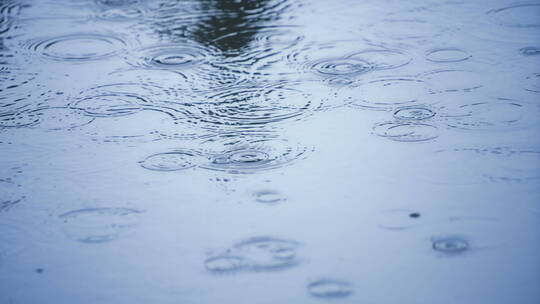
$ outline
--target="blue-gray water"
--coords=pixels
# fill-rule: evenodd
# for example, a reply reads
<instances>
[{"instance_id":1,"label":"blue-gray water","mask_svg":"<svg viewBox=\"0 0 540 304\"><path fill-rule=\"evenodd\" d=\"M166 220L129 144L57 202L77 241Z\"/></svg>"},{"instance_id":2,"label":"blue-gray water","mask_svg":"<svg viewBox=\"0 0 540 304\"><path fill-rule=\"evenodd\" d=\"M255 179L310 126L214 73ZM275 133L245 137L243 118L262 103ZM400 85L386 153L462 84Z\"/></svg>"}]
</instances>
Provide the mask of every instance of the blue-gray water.
<instances>
[{"instance_id":1,"label":"blue-gray water","mask_svg":"<svg viewBox=\"0 0 540 304\"><path fill-rule=\"evenodd\" d=\"M444 1L175 0L0 0L0 304L157 304L394 303L417 304L538 304L540 295L540 3L498 0Z\"/></svg>"}]
</instances>

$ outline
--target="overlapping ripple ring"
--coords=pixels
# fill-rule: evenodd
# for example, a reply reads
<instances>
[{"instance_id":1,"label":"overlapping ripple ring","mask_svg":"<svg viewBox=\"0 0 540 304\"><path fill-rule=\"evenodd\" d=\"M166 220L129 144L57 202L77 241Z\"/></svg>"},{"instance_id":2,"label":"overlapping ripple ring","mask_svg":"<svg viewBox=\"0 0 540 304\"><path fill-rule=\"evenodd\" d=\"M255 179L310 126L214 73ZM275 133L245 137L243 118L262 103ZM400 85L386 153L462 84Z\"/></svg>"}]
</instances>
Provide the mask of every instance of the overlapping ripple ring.
<instances>
[{"instance_id":1,"label":"overlapping ripple ring","mask_svg":"<svg viewBox=\"0 0 540 304\"><path fill-rule=\"evenodd\" d=\"M114 56L122 52L127 45L127 42L120 38L111 35L92 33L76 33L72 34L42 39L30 43L26 47L39 55L47 59L59 61L83 61L98 60Z\"/></svg>"}]
</instances>

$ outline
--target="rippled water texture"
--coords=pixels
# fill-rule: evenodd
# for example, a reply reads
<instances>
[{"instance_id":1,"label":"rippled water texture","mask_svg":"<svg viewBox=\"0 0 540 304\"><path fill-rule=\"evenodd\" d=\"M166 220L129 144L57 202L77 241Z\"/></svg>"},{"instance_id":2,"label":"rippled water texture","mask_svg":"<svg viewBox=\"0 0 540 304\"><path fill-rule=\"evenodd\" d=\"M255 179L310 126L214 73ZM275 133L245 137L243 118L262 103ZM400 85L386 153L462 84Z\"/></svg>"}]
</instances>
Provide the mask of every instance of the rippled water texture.
<instances>
[{"instance_id":1,"label":"rippled water texture","mask_svg":"<svg viewBox=\"0 0 540 304\"><path fill-rule=\"evenodd\" d=\"M540 1L489 0L466 1L143 0L0 0L0 304L149 304L274 304L279 303L540 304Z\"/></svg>"}]
</instances>

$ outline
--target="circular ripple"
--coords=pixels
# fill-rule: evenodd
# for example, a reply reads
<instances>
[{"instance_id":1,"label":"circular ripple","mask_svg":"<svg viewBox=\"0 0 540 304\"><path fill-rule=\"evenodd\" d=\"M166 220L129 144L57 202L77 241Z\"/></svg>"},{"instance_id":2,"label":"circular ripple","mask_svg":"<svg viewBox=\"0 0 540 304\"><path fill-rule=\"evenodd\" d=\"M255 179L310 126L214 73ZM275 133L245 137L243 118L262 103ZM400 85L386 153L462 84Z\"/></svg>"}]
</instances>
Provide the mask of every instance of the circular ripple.
<instances>
[{"instance_id":1,"label":"circular ripple","mask_svg":"<svg viewBox=\"0 0 540 304\"><path fill-rule=\"evenodd\" d=\"M132 5L137 4L141 1L139 0L95 0L97 4L105 6L119 7L128 6Z\"/></svg>"},{"instance_id":2,"label":"circular ripple","mask_svg":"<svg viewBox=\"0 0 540 304\"><path fill-rule=\"evenodd\" d=\"M270 190L262 190L254 193L255 198L257 202L265 204L275 204L279 202L284 200L284 199L278 191Z\"/></svg>"},{"instance_id":3,"label":"circular ripple","mask_svg":"<svg viewBox=\"0 0 540 304\"><path fill-rule=\"evenodd\" d=\"M327 279L323 279L315 282L310 283L307 287L308 291L311 296L319 298L328 299L336 299L348 297L352 294L352 287L350 283L344 281Z\"/></svg>"},{"instance_id":4,"label":"circular ripple","mask_svg":"<svg viewBox=\"0 0 540 304\"><path fill-rule=\"evenodd\" d=\"M529 56L533 56L540 55L540 48L538 47L523 47L525 48L521 48L519 51L522 55Z\"/></svg>"},{"instance_id":5,"label":"circular ripple","mask_svg":"<svg viewBox=\"0 0 540 304\"><path fill-rule=\"evenodd\" d=\"M402 120L422 120L429 119L435 116L435 112L427 108L423 107L404 107L406 108L401 108L394 112L393 116L397 119Z\"/></svg>"},{"instance_id":6,"label":"circular ripple","mask_svg":"<svg viewBox=\"0 0 540 304\"><path fill-rule=\"evenodd\" d=\"M167 44L152 46L138 50L134 55L139 58L139 62L134 63L134 65L139 66L163 69L182 69L209 62L215 54L214 50L203 46L191 41L185 41L172 44Z\"/></svg>"},{"instance_id":7,"label":"circular ripple","mask_svg":"<svg viewBox=\"0 0 540 304\"><path fill-rule=\"evenodd\" d=\"M509 27L528 28L536 28L540 27L540 18L538 18L540 15L540 4L536 3L524 3L520 4L517 4L506 7L501 8L492 10L487 13L491 18L494 22L500 25Z\"/></svg>"},{"instance_id":8,"label":"circular ripple","mask_svg":"<svg viewBox=\"0 0 540 304\"><path fill-rule=\"evenodd\" d=\"M37 113L33 113L29 111L19 111L21 112L16 112L0 114L0 128L14 128L29 127L37 125L39 122L39 118Z\"/></svg>"},{"instance_id":9,"label":"circular ripple","mask_svg":"<svg viewBox=\"0 0 540 304\"><path fill-rule=\"evenodd\" d=\"M458 48L438 48L440 49L435 49L428 51L425 58L429 61L441 63L455 62L459 62L464 61L472 57L470 54L463 50Z\"/></svg>"},{"instance_id":10,"label":"circular ripple","mask_svg":"<svg viewBox=\"0 0 540 304\"><path fill-rule=\"evenodd\" d=\"M458 70L437 70L425 74L424 79L428 81L432 89L433 93L450 92L457 92L461 91L468 92L483 87L484 81L482 75L470 71Z\"/></svg>"},{"instance_id":11,"label":"circular ripple","mask_svg":"<svg viewBox=\"0 0 540 304\"><path fill-rule=\"evenodd\" d=\"M486 130L505 129L523 123L523 118L526 113L526 109L523 105L511 100L500 99L493 102L479 102L443 108L445 114L439 115L445 120L447 125L453 128L472 130Z\"/></svg>"},{"instance_id":12,"label":"circular ripple","mask_svg":"<svg viewBox=\"0 0 540 304\"><path fill-rule=\"evenodd\" d=\"M93 117L115 117L129 115L136 113L142 109L141 103L147 102L139 96L133 95L122 95L110 93L111 94L101 94L84 98L79 100L72 105L73 108L83 110L86 115Z\"/></svg>"},{"instance_id":13,"label":"circular ripple","mask_svg":"<svg viewBox=\"0 0 540 304\"><path fill-rule=\"evenodd\" d=\"M113 36L98 34L72 34L63 36L44 39L31 43L28 47L35 52L44 58L61 61L83 61L104 59L119 54L128 44L123 40Z\"/></svg>"},{"instance_id":14,"label":"circular ripple","mask_svg":"<svg viewBox=\"0 0 540 304\"><path fill-rule=\"evenodd\" d=\"M389 78L370 81L365 83L361 83L352 87L346 88L341 92L351 95L352 101L352 105L364 108L379 110L390 110L396 107L417 103L419 99L428 94L428 87L426 83L420 80L412 78Z\"/></svg>"},{"instance_id":15,"label":"circular ripple","mask_svg":"<svg viewBox=\"0 0 540 304\"><path fill-rule=\"evenodd\" d=\"M469 243L467 240L460 237L446 237L442 238L434 238L432 241L432 247L435 251L450 255L454 255L463 253L470 249Z\"/></svg>"},{"instance_id":16,"label":"circular ripple","mask_svg":"<svg viewBox=\"0 0 540 304\"><path fill-rule=\"evenodd\" d=\"M369 62L360 59L352 58L331 58L309 63L307 69L312 71L320 75L325 76L350 76L362 74L368 72L373 68Z\"/></svg>"},{"instance_id":17,"label":"circular ripple","mask_svg":"<svg viewBox=\"0 0 540 304\"><path fill-rule=\"evenodd\" d=\"M373 129L374 134L394 141L403 142L425 142L438 138L438 131L436 126L425 123L409 122L383 122L375 125Z\"/></svg>"},{"instance_id":18,"label":"circular ripple","mask_svg":"<svg viewBox=\"0 0 540 304\"><path fill-rule=\"evenodd\" d=\"M94 117L115 117L131 115L143 110L144 107L151 107L157 101L162 101L170 97L164 88L150 83L115 83L98 86L81 93L81 97L70 104L71 108L82 110L89 116Z\"/></svg>"},{"instance_id":19,"label":"circular ripple","mask_svg":"<svg viewBox=\"0 0 540 304\"><path fill-rule=\"evenodd\" d=\"M68 236L73 239L85 243L101 243L114 240L124 235L132 229L138 222L141 212L135 209L121 208L88 208L68 212L58 216L65 224L65 231Z\"/></svg>"},{"instance_id":20,"label":"circular ripple","mask_svg":"<svg viewBox=\"0 0 540 304\"><path fill-rule=\"evenodd\" d=\"M49 107L30 111L30 113L36 117L39 121L39 126L44 129L51 130L71 129L80 127L89 124L94 121L94 118L89 117L85 116L85 112L81 110L64 107Z\"/></svg>"},{"instance_id":21,"label":"circular ripple","mask_svg":"<svg viewBox=\"0 0 540 304\"><path fill-rule=\"evenodd\" d=\"M139 8L134 7L132 8L115 8L107 9L99 13L98 18L113 21L123 21L136 19L144 17L146 12Z\"/></svg>"},{"instance_id":22,"label":"circular ripple","mask_svg":"<svg viewBox=\"0 0 540 304\"><path fill-rule=\"evenodd\" d=\"M354 53L346 57L352 59L363 60L361 61L369 62L374 70L382 70L398 68L404 66L408 64L412 61L411 57L405 53L401 51L388 49L374 49L372 50L366 50Z\"/></svg>"},{"instance_id":23,"label":"circular ripple","mask_svg":"<svg viewBox=\"0 0 540 304\"><path fill-rule=\"evenodd\" d=\"M268 139L249 139L232 144L229 148L229 144L223 141L223 146L228 148L221 152L217 153L210 151L208 154L208 162L201 163L200 167L207 169L221 171L236 174L242 174L255 173L272 169L278 168L292 164L293 162L306 156L307 148L297 145L293 145L286 140Z\"/></svg>"},{"instance_id":24,"label":"circular ripple","mask_svg":"<svg viewBox=\"0 0 540 304\"><path fill-rule=\"evenodd\" d=\"M204 98L208 102L195 104L189 111L188 115L191 123L202 124L211 129L220 129L242 127L252 128L284 122L290 122L300 120L310 115L317 109L321 107L325 97L329 94L325 88L315 83L287 83L282 83L262 86L254 84L231 87L207 94Z\"/></svg>"},{"instance_id":25,"label":"circular ripple","mask_svg":"<svg viewBox=\"0 0 540 304\"><path fill-rule=\"evenodd\" d=\"M241 257L225 255L219 256L208 258L210 259L205 260L205 266L207 270L213 273L225 273L236 272L242 270L246 267L245 259Z\"/></svg>"},{"instance_id":26,"label":"circular ripple","mask_svg":"<svg viewBox=\"0 0 540 304\"><path fill-rule=\"evenodd\" d=\"M236 244L230 249L235 256L242 256L245 260L245 264L248 270L253 271L263 271L276 270L293 267L300 262L296 254L299 244L294 241L269 237L258 237L249 239Z\"/></svg>"},{"instance_id":27,"label":"circular ripple","mask_svg":"<svg viewBox=\"0 0 540 304\"><path fill-rule=\"evenodd\" d=\"M144 160L140 162L141 167L149 170L158 171L177 171L192 168L196 166L196 160L199 156L199 154L192 151L183 150L181 151L176 151L172 152L160 153L149 156Z\"/></svg>"},{"instance_id":28,"label":"circular ripple","mask_svg":"<svg viewBox=\"0 0 540 304\"><path fill-rule=\"evenodd\" d=\"M528 91L536 93L540 93L540 73L535 73L531 75L526 77L525 80L526 85L525 89Z\"/></svg>"}]
</instances>

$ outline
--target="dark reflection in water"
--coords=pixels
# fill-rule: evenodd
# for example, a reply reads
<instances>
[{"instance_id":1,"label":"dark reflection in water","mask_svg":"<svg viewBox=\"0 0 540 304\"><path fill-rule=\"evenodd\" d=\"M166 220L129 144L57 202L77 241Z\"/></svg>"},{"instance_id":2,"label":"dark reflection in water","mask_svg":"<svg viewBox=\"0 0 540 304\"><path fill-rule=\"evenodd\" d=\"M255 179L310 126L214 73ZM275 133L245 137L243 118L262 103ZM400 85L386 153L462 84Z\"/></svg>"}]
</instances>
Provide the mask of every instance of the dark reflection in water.
<instances>
[{"instance_id":1,"label":"dark reflection in water","mask_svg":"<svg viewBox=\"0 0 540 304\"><path fill-rule=\"evenodd\" d=\"M258 14L275 1L269 0L254 1L216 0L200 0L202 11L206 13L202 15L200 19L190 32L194 39L203 44L209 44L216 47L222 51L227 55L232 55L248 45L253 40L259 26L266 21L279 17L279 12L269 15Z\"/></svg>"}]
</instances>

